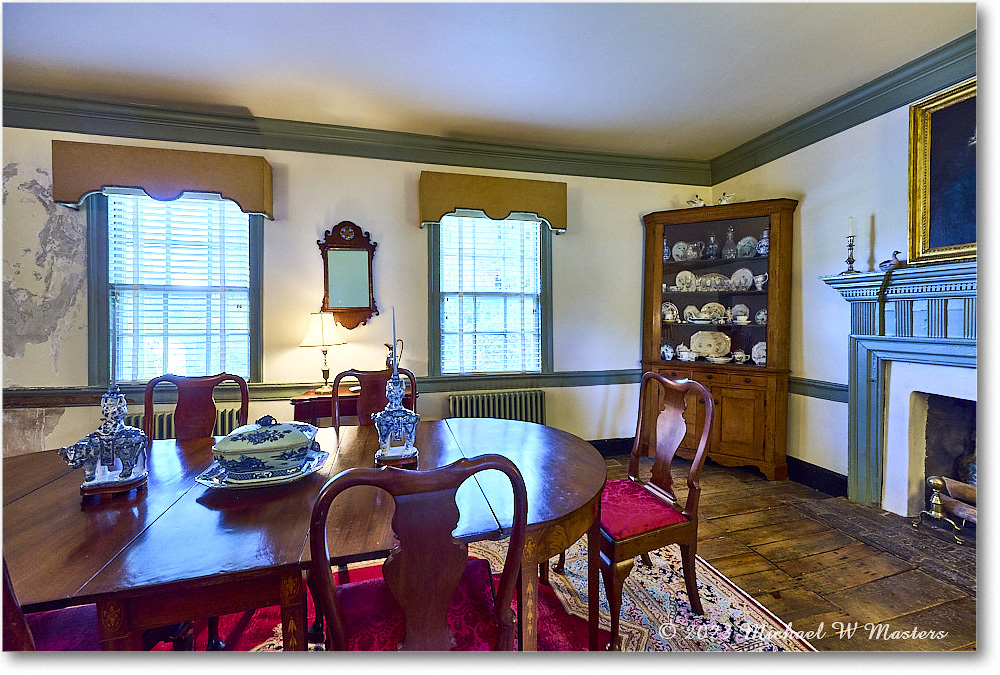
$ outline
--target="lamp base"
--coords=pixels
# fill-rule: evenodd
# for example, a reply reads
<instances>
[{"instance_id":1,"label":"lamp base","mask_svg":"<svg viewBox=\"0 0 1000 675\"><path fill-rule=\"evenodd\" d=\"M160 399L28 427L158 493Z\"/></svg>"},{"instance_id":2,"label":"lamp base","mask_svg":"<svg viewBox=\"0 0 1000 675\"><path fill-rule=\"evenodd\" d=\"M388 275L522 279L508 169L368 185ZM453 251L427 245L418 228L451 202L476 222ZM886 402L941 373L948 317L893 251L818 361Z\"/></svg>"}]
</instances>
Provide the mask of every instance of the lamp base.
<instances>
[{"instance_id":1,"label":"lamp base","mask_svg":"<svg viewBox=\"0 0 1000 675\"><path fill-rule=\"evenodd\" d=\"M333 390L331 384L325 384L319 387L314 390L316 394L321 395L331 395Z\"/></svg>"}]
</instances>

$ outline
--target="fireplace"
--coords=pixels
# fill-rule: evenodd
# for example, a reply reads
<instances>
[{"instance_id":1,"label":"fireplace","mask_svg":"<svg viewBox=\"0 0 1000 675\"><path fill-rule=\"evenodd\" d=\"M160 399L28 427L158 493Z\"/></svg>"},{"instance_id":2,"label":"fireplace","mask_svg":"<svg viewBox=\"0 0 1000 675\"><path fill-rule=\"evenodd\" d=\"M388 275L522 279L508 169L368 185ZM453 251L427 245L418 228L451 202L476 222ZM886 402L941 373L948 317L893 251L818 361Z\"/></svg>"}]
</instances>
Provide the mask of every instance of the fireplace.
<instances>
[{"instance_id":1,"label":"fireplace","mask_svg":"<svg viewBox=\"0 0 1000 675\"><path fill-rule=\"evenodd\" d=\"M976 401L976 261L906 268L885 273L863 273L822 278L851 303L849 402L848 497L854 501L911 517L926 507L925 491L926 417L947 413L929 411L930 395L972 402Z\"/></svg>"}]
</instances>

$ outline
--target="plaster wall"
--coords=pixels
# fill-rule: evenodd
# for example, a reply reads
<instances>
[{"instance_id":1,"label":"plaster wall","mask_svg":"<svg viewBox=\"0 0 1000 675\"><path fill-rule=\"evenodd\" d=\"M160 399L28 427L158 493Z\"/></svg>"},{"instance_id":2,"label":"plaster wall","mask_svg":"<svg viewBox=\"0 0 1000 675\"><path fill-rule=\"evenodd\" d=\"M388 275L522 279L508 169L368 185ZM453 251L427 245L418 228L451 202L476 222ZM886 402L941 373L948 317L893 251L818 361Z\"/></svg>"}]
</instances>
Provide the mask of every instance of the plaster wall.
<instances>
[{"instance_id":1,"label":"plaster wall","mask_svg":"<svg viewBox=\"0 0 1000 675\"><path fill-rule=\"evenodd\" d=\"M794 217L790 362L792 377L847 385L849 380L848 363L850 308L837 292L818 278L846 270L849 217L854 219L856 270L869 271L876 269L879 262L890 258L894 250L907 252L908 185L908 107L904 106L715 186L715 193L734 192L740 201L786 197L800 200ZM790 395L788 455L842 474L847 474L848 404L808 399L804 396Z\"/></svg>"},{"instance_id":2,"label":"plaster wall","mask_svg":"<svg viewBox=\"0 0 1000 675\"><path fill-rule=\"evenodd\" d=\"M264 221L264 382L316 384L322 362L319 351L297 347L307 329L309 313L318 310L322 297L322 265L316 241L340 220L353 220L378 243L374 263L374 290L380 314L347 334L348 344L330 351L331 369L381 367L391 334L391 308L395 306L397 333L406 342L402 363L419 375L427 375L427 232L417 227L419 171L441 170L567 182L569 232L552 238L554 365L556 371L600 371L638 368L641 344L642 215L650 211L681 207L694 191L691 187L644 182L484 170L305 153L184 144L7 128L3 130L4 198L3 227L4 288L3 387L70 387L87 385L86 240L84 214L51 203L51 139L263 155L273 166L275 221ZM630 437L634 432L637 385L552 388L547 398L548 423L588 439ZM66 445L93 430L99 419L98 408L51 410L34 451ZM262 401L252 404L251 418L260 411L290 420L293 411L286 401ZM429 419L442 416L444 394L421 396L419 412ZM30 332L16 327L29 318Z\"/></svg>"}]
</instances>

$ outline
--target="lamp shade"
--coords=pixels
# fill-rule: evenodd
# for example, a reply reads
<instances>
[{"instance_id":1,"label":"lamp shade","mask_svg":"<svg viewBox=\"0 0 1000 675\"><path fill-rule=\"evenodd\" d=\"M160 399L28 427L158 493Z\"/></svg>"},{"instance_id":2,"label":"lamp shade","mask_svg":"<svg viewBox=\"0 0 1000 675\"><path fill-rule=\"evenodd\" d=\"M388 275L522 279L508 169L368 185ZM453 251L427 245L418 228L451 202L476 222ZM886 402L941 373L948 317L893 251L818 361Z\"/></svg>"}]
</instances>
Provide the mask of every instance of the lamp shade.
<instances>
[{"instance_id":1,"label":"lamp shade","mask_svg":"<svg viewBox=\"0 0 1000 675\"><path fill-rule=\"evenodd\" d=\"M333 314L328 312L312 313L309 328L306 335L300 344L301 347L323 347L335 345L346 344L339 329L336 325Z\"/></svg>"}]
</instances>

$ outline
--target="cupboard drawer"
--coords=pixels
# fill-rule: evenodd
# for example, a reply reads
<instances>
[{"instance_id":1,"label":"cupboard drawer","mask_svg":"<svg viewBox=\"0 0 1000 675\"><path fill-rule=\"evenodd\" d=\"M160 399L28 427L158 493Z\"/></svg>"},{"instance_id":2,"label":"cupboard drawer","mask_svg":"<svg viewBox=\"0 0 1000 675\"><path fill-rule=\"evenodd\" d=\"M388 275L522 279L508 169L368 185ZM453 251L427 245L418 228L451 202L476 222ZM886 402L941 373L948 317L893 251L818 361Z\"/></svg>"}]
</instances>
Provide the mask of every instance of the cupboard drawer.
<instances>
[{"instance_id":1,"label":"cupboard drawer","mask_svg":"<svg viewBox=\"0 0 1000 675\"><path fill-rule=\"evenodd\" d=\"M682 379L691 378L692 374L690 370L666 367L657 369L658 373L672 379Z\"/></svg>"},{"instance_id":2,"label":"cupboard drawer","mask_svg":"<svg viewBox=\"0 0 1000 675\"><path fill-rule=\"evenodd\" d=\"M732 385L758 387L762 388L766 387L768 379L766 376L760 375L747 375L736 373L731 373L729 376L728 383Z\"/></svg>"}]
</instances>

